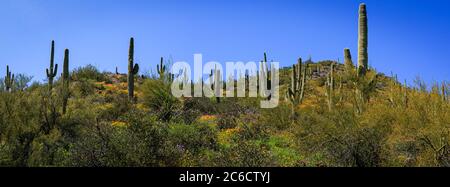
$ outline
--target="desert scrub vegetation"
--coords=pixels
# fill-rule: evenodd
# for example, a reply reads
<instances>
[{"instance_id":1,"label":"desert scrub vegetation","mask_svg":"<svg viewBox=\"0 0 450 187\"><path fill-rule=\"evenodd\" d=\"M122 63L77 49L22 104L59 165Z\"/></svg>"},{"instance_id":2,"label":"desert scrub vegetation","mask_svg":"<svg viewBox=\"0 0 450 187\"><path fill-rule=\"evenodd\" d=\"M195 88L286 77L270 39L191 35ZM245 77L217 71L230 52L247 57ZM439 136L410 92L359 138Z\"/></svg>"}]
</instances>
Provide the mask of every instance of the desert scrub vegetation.
<instances>
[{"instance_id":1,"label":"desert scrub vegetation","mask_svg":"<svg viewBox=\"0 0 450 187\"><path fill-rule=\"evenodd\" d=\"M364 77L358 77L356 69L351 72L335 70L333 83L329 77L326 84L317 84L318 79L306 74L303 102L293 105L292 98L281 99L278 107L271 109L261 109L258 104L259 98L222 98L219 104L215 98L175 98L170 93L170 83L157 77L135 82L135 99L129 100L124 83L106 73L104 77L111 77L115 83L98 82L98 76L85 76L81 79L70 78L69 87L65 87L62 80L55 79L51 91L48 84L34 83L19 89L19 84L30 80L15 81L7 92L5 88L0 94L0 165L5 166L249 166L339 166L362 167L395 166L449 166L450 106L446 95L449 84L433 85L434 89L422 89L423 81L418 85L406 85L369 69ZM66 97L64 89L68 89L67 112L62 113ZM292 73L292 69L286 67L283 74L288 75ZM336 69L344 69L342 64L335 63ZM288 92L289 81L281 89ZM313 64L325 66L319 62ZM107 88L116 90L108 92Z\"/></svg>"},{"instance_id":2,"label":"desert scrub vegetation","mask_svg":"<svg viewBox=\"0 0 450 187\"><path fill-rule=\"evenodd\" d=\"M130 40L128 60L128 73L120 74L117 69L115 73L101 72L93 65L78 67L70 71L69 50L65 50L61 76L58 76L58 63L54 61L54 40L51 48L49 65L45 72L47 79L46 83L30 82L33 78L23 74L18 74L7 65L5 76L0 82L0 166L42 167L57 166L85 167L143 166L154 167L177 166L235 166L250 167L273 166L289 167L320 166L362 167L419 166L450 167L450 114L449 81L428 85L419 78L410 83L398 80L394 74L387 76L370 67L368 63L367 42L367 11L365 5L361 5L358 63L354 65L349 48L344 50L344 63L331 60L314 62L310 59L304 62L300 57L291 67L280 68L280 103L276 108L268 109L260 108L259 101L268 98L206 97L174 97L171 93L171 83L179 76L168 72L169 65L162 58L157 63L157 74L145 76L146 72L139 72L139 65L134 62L134 38ZM266 53L263 62L268 62ZM267 68L265 73L272 71Z\"/></svg>"}]
</instances>

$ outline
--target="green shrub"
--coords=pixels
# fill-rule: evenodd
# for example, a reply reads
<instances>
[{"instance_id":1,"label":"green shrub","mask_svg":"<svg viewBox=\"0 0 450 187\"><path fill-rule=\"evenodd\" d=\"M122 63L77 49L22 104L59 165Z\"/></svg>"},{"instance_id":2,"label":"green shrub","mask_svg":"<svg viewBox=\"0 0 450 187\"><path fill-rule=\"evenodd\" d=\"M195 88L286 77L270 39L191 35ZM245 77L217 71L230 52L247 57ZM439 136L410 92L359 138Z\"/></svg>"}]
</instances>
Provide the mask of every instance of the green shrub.
<instances>
[{"instance_id":1,"label":"green shrub","mask_svg":"<svg viewBox=\"0 0 450 187\"><path fill-rule=\"evenodd\" d=\"M156 112L159 119L167 122L172 119L172 118L176 113L180 106L180 103L178 99L174 97L171 93L170 85L166 84L159 80L146 79L140 89L143 94L142 102L151 109Z\"/></svg>"},{"instance_id":2,"label":"green shrub","mask_svg":"<svg viewBox=\"0 0 450 187\"><path fill-rule=\"evenodd\" d=\"M92 80L100 82L106 80L106 78L105 74L100 72L95 66L89 64L83 67L79 67L74 70L73 71L71 75L72 80L78 81L81 80Z\"/></svg>"}]
</instances>

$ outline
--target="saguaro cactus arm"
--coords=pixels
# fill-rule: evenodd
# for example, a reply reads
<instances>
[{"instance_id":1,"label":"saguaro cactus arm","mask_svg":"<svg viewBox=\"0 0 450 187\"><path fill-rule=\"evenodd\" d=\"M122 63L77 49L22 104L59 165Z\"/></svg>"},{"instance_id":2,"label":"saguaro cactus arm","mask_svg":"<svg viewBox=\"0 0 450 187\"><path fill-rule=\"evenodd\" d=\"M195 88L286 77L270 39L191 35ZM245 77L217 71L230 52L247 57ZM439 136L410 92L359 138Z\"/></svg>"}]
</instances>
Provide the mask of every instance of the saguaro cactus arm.
<instances>
[{"instance_id":1,"label":"saguaro cactus arm","mask_svg":"<svg viewBox=\"0 0 450 187\"><path fill-rule=\"evenodd\" d=\"M134 75L138 73L139 71L139 65L138 64L134 64L133 71L132 69L132 74L134 74Z\"/></svg>"}]
</instances>

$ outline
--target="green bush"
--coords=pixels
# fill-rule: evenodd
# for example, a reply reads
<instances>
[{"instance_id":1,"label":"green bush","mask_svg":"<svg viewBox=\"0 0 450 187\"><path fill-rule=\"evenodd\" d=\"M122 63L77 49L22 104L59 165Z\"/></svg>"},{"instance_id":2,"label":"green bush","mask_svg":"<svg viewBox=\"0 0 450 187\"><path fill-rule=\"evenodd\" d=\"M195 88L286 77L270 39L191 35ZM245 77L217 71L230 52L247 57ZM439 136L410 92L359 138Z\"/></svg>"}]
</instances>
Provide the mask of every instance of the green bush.
<instances>
[{"instance_id":1,"label":"green bush","mask_svg":"<svg viewBox=\"0 0 450 187\"><path fill-rule=\"evenodd\" d=\"M73 70L73 71L71 75L71 79L76 81L85 80L92 80L100 82L103 81L107 80L105 74L100 72L95 66L89 64L83 67L79 67Z\"/></svg>"},{"instance_id":2,"label":"green bush","mask_svg":"<svg viewBox=\"0 0 450 187\"><path fill-rule=\"evenodd\" d=\"M180 103L178 99L174 97L171 93L170 85L166 84L160 80L146 79L140 89L143 94L142 102L151 109L156 112L159 119L167 122L171 120L174 116L179 108L180 107Z\"/></svg>"}]
</instances>

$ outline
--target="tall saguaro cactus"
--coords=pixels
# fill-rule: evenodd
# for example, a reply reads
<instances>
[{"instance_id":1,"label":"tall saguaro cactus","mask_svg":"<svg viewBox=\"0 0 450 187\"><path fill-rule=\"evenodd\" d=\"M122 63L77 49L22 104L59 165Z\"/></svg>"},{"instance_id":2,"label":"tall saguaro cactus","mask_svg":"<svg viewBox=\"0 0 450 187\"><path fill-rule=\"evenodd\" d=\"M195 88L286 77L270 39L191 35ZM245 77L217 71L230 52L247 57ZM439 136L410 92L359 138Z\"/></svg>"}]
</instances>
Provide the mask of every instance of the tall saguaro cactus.
<instances>
[{"instance_id":1,"label":"tall saguaro cactus","mask_svg":"<svg viewBox=\"0 0 450 187\"><path fill-rule=\"evenodd\" d=\"M58 64L54 64L54 50L55 42L53 41L52 40L51 47L50 63L50 67L46 69L46 74L47 74L49 90L51 91L53 87L53 81L55 77L57 74Z\"/></svg>"},{"instance_id":2,"label":"tall saguaro cactus","mask_svg":"<svg viewBox=\"0 0 450 187\"><path fill-rule=\"evenodd\" d=\"M65 49L64 60L63 66L62 81L63 86L62 88L63 106L63 114L67 113L66 112L69 95L69 83L70 79L69 74L69 50L67 49Z\"/></svg>"},{"instance_id":3,"label":"tall saguaro cactus","mask_svg":"<svg viewBox=\"0 0 450 187\"><path fill-rule=\"evenodd\" d=\"M164 75L166 70L166 66L165 66L163 61L164 61L163 57L161 57L160 62L159 66L158 64L157 67L157 71L160 77L160 79L164 79Z\"/></svg>"},{"instance_id":4,"label":"tall saguaro cactus","mask_svg":"<svg viewBox=\"0 0 450 187\"><path fill-rule=\"evenodd\" d=\"M5 90L9 92L11 92L14 84L14 74L12 74L9 70L9 66L7 65L6 71L6 75L4 79L5 86Z\"/></svg>"},{"instance_id":5,"label":"tall saguaro cactus","mask_svg":"<svg viewBox=\"0 0 450 187\"><path fill-rule=\"evenodd\" d=\"M134 64L134 38L131 38L130 41L129 49L128 68L128 76L127 74L128 82L128 96L130 100L133 100L134 96L134 76L138 73L139 69L139 65L138 64Z\"/></svg>"},{"instance_id":6,"label":"tall saguaro cactus","mask_svg":"<svg viewBox=\"0 0 450 187\"><path fill-rule=\"evenodd\" d=\"M359 75L365 75L365 73L368 67L368 29L366 5L362 3L359 8L359 16L358 47L358 71Z\"/></svg>"},{"instance_id":7,"label":"tall saguaro cactus","mask_svg":"<svg viewBox=\"0 0 450 187\"><path fill-rule=\"evenodd\" d=\"M326 88L326 92L325 92L327 97L327 101L329 110L332 111L333 106L334 88L334 63L331 63L330 71L327 77Z\"/></svg>"},{"instance_id":8,"label":"tall saguaro cactus","mask_svg":"<svg viewBox=\"0 0 450 187\"><path fill-rule=\"evenodd\" d=\"M408 95L408 86L405 78L404 84L404 88L403 86L404 91L403 95L403 99L405 107L408 107L408 100L409 102Z\"/></svg>"},{"instance_id":9,"label":"tall saguaro cactus","mask_svg":"<svg viewBox=\"0 0 450 187\"><path fill-rule=\"evenodd\" d=\"M261 67L260 72L258 72L257 74L259 77L259 73L262 73L261 74L259 78L264 80L265 81L267 85L267 89L271 89L271 71L269 70L267 57L267 53L264 53L264 57L262 61L261 62ZM258 80L257 85L258 88L261 89L260 80ZM270 97L270 95L266 97L269 99Z\"/></svg>"},{"instance_id":10,"label":"tall saguaro cactus","mask_svg":"<svg viewBox=\"0 0 450 187\"><path fill-rule=\"evenodd\" d=\"M301 104L304 98L305 90L306 76L306 72L308 68L306 63L306 67L302 68L302 60L303 59L299 58L297 64L294 64L292 68L291 81L291 86L288 90L286 94L287 97L292 104L293 106L293 114L294 112L294 107L299 104Z\"/></svg>"},{"instance_id":11,"label":"tall saguaro cactus","mask_svg":"<svg viewBox=\"0 0 450 187\"><path fill-rule=\"evenodd\" d=\"M441 91L443 101L446 101L447 99L446 87L446 83L444 82L442 82Z\"/></svg>"},{"instance_id":12,"label":"tall saguaro cactus","mask_svg":"<svg viewBox=\"0 0 450 187\"><path fill-rule=\"evenodd\" d=\"M350 49L346 48L344 50L344 65L347 71L353 70L355 67L353 63L351 54Z\"/></svg>"},{"instance_id":13,"label":"tall saguaro cactus","mask_svg":"<svg viewBox=\"0 0 450 187\"><path fill-rule=\"evenodd\" d=\"M220 95L223 88L222 86L223 86L221 82L222 82L222 76L220 71L215 65L214 70L211 70L211 72L209 76L210 77L210 81L214 81L213 82L211 85L211 89L214 90L214 94L216 97L216 102L219 103L221 102Z\"/></svg>"}]
</instances>

